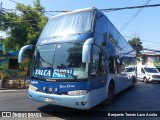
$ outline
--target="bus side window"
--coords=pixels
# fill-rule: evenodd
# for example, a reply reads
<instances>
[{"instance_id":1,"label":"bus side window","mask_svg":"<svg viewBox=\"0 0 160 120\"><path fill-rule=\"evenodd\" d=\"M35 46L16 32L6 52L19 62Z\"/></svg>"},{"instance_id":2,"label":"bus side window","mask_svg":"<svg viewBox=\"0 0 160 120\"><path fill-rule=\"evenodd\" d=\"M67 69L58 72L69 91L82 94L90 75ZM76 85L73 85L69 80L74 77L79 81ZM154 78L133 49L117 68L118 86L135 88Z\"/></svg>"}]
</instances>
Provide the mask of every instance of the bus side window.
<instances>
[{"instance_id":1,"label":"bus side window","mask_svg":"<svg viewBox=\"0 0 160 120\"><path fill-rule=\"evenodd\" d=\"M92 77L100 76L100 75L104 74L104 64L103 59L104 61L103 57L104 59L103 54L99 47L98 47L94 45L93 48L92 62L92 66L91 73Z\"/></svg>"},{"instance_id":2,"label":"bus side window","mask_svg":"<svg viewBox=\"0 0 160 120\"><path fill-rule=\"evenodd\" d=\"M119 74L125 71L125 66L122 60L118 59L117 60L117 64L116 62L117 70L118 75Z\"/></svg>"},{"instance_id":3,"label":"bus side window","mask_svg":"<svg viewBox=\"0 0 160 120\"><path fill-rule=\"evenodd\" d=\"M114 62L116 62L114 57L110 56L109 59L109 72L112 73L116 73L116 63Z\"/></svg>"}]
</instances>

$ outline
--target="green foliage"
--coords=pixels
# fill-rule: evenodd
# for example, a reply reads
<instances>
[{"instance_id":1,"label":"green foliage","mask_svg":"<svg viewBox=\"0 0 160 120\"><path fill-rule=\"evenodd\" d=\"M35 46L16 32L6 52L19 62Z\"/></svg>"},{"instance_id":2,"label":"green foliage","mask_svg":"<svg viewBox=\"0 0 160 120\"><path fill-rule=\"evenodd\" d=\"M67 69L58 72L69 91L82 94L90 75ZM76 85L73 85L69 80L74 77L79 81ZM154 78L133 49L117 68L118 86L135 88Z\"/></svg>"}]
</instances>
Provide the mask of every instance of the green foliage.
<instances>
[{"instance_id":1,"label":"green foliage","mask_svg":"<svg viewBox=\"0 0 160 120\"><path fill-rule=\"evenodd\" d=\"M3 45L3 52L7 54L7 50L18 50L23 46L27 44L31 44L36 42L47 20L43 13L44 8L41 5L39 0L35 0L34 3L34 7L32 7L29 5L17 4L16 9L17 9L21 12L17 13L13 12L4 12L4 15L2 10L0 13L2 14L2 16L0 19L0 30L2 30L6 32L8 37L4 38L1 38L0 41Z\"/></svg>"},{"instance_id":2,"label":"green foliage","mask_svg":"<svg viewBox=\"0 0 160 120\"><path fill-rule=\"evenodd\" d=\"M11 77L17 77L17 72L16 71L8 70L3 70L1 73L2 77L5 79L9 79Z\"/></svg>"},{"instance_id":3,"label":"green foliage","mask_svg":"<svg viewBox=\"0 0 160 120\"><path fill-rule=\"evenodd\" d=\"M0 30L4 31L7 33L7 37L5 38L0 38L0 43L4 44L3 45L3 54L7 55L8 51L13 50L18 50L25 45L30 44L35 44L43 28L47 21L47 19L43 13L44 9L41 5L40 2L40 0L35 0L34 2L34 6L32 7L29 5L17 4L16 9L20 11L21 12L7 12L2 9L0 11ZM31 61L32 61L33 51L29 51L31 52L25 52L26 54L26 56L29 60L28 64L25 65L20 65L21 69L23 70L26 65L28 65L29 70L30 69ZM10 75L7 73L5 73L5 76Z\"/></svg>"},{"instance_id":4,"label":"green foliage","mask_svg":"<svg viewBox=\"0 0 160 120\"><path fill-rule=\"evenodd\" d=\"M136 50L136 55L138 56L142 53L140 51L144 50L143 49L142 43L139 37L135 37L128 41L129 43L133 48L134 49Z\"/></svg>"}]
</instances>

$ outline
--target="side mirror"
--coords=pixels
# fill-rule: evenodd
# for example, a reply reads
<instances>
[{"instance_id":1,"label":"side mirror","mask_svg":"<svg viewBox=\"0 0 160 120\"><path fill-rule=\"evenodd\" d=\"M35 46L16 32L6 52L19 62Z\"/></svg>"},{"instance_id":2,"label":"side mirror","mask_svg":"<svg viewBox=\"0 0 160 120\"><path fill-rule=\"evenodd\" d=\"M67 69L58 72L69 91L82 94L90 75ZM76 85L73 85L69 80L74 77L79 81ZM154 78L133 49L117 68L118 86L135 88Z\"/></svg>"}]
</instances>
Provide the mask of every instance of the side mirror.
<instances>
[{"instance_id":1,"label":"side mirror","mask_svg":"<svg viewBox=\"0 0 160 120\"><path fill-rule=\"evenodd\" d=\"M25 50L28 49L32 49L32 46L34 45L26 45L22 47L19 52L18 57L18 63L21 63L22 59L22 56Z\"/></svg>"},{"instance_id":2,"label":"side mirror","mask_svg":"<svg viewBox=\"0 0 160 120\"><path fill-rule=\"evenodd\" d=\"M87 63L91 62L90 61L90 59L91 47L94 42L93 38L88 38L90 39L87 39L84 43L82 51L82 62Z\"/></svg>"}]
</instances>

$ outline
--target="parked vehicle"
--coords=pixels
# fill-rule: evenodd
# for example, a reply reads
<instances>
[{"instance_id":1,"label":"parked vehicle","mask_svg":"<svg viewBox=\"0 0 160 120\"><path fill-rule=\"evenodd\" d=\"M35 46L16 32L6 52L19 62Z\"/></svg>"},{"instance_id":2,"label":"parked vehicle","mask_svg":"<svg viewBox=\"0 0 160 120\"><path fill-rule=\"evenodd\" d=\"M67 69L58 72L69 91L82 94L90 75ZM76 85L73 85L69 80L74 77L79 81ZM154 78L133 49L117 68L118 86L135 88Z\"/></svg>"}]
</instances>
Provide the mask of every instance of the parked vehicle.
<instances>
[{"instance_id":1,"label":"parked vehicle","mask_svg":"<svg viewBox=\"0 0 160 120\"><path fill-rule=\"evenodd\" d=\"M128 77L132 79L134 82L133 86L137 81L137 71L136 66L129 66L125 68L125 72L127 73Z\"/></svg>"},{"instance_id":2,"label":"parked vehicle","mask_svg":"<svg viewBox=\"0 0 160 120\"><path fill-rule=\"evenodd\" d=\"M147 83L150 82L159 82L160 84L160 73L157 69L157 68L153 66L141 65L137 65L137 78L141 81L143 81Z\"/></svg>"}]
</instances>

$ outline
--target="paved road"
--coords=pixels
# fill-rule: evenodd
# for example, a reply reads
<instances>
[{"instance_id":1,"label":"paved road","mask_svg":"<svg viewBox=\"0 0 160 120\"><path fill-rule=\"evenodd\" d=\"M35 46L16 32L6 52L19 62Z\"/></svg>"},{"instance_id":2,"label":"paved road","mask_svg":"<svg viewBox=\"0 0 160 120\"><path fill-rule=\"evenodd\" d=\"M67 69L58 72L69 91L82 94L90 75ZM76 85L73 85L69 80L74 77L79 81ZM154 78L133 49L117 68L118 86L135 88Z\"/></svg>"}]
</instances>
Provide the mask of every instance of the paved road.
<instances>
[{"instance_id":1,"label":"paved road","mask_svg":"<svg viewBox=\"0 0 160 120\"><path fill-rule=\"evenodd\" d=\"M152 111L160 111L160 84L147 84L142 82L138 82L136 86L132 89L128 89L115 96L114 100L111 104L107 105L101 104L97 106L90 110L90 112L94 114L96 110L97 111L99 112L102 111L108 111L105 113L112 111L114 112L119 111ZM0 111L40 111L44 114L48 116L52 117L47 119L54 119L52 118L59 119L71 119L71 118L64 117L63 118L64 111L69 113L71 113L67 111L77 111L77 110L69 108L51 105L46 105L45 103L41 103L33 101L32 101L28 98L27 93L26 91L18 91L20 92L14 91L2 91L4 92L0 92ZM129 119L127 118L116 118L112 117L114 118L107 118L108 119L118 119L116 120L125 119ZM146 119L147 118L141 117L138 119L142 120ZM60 111L60 114L54 114L54 112ZM153 119L152 117L148 117L147 120L149 119ZM131 119L136 119L138 118L133 117L135 118L128 118ZM154 119L160 119L160 118L154 117ZM106 117L101 117L101 119L102 119ZM73 119L75 119L76 118L72 118Z\"/></svg>"}]
</instances>

